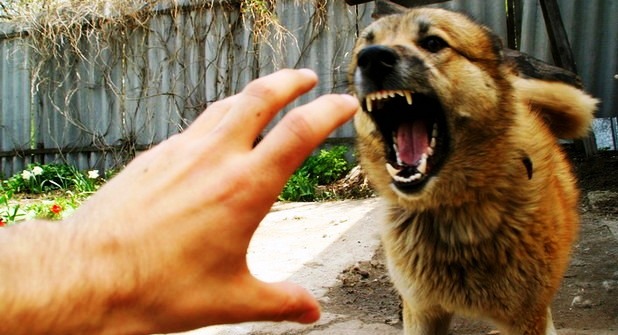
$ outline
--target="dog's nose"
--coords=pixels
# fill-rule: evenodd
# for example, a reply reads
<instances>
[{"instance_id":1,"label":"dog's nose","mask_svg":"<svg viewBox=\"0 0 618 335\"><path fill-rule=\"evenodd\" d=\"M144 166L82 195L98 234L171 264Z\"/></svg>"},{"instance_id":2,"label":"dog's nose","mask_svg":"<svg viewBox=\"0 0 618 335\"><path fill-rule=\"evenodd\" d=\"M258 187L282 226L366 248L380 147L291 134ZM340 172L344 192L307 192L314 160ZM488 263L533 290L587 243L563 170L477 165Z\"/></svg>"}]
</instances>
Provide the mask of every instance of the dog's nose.
<instances>
[{"instance_id":1,"label":"dog's nose","mask_svg":"<svg viewBox=\"0 0 618 335\"><path fill-rule=\"evenodd\" d=\"M390 73L400 58L394 49L384 46L375 45L363 48L358 54L357 59L357 65L362 72L366 75L373 78L377 77L382 77Z\"/></svg>"}]
</instances>

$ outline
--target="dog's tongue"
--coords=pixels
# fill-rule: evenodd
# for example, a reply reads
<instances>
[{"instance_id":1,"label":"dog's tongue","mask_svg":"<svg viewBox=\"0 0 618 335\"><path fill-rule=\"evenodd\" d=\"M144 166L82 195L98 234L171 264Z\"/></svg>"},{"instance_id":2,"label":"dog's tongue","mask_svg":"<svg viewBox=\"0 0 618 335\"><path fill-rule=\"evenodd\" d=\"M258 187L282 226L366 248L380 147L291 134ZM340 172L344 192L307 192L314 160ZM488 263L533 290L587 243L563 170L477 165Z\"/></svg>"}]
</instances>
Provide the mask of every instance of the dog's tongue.
<instances>
[{"instance_id":1,"label":"dog's tongue","mask_svg":"<svg viewBox=\"0 0 618 335\"><path fill-rule=\"evenodd\" d=\"M405 123L399 126L396 138L399 157L404 164L412 166L416 166L429 145L429 142L426 123L422 120L417 120L410 123Z\"/></svg>"}]
</instances>

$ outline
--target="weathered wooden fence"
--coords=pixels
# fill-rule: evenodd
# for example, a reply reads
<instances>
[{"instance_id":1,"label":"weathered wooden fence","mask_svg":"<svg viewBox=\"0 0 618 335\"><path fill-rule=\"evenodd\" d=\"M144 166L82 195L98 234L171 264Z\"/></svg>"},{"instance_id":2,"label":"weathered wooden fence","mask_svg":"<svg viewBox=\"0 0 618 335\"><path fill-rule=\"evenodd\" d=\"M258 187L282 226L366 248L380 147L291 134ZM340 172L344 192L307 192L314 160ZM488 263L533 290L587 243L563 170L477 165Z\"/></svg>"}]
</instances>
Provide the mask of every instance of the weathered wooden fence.
<instances>
[{"instance_id":1,"label":"weathered wooden fence","mask_svg":"<svg viewBox=\"0 0 618 335\"><path fill-rule=\"evenodd\" d=\"M106 169L124 163L139 151L147 148L182 130L212 102L237 92L252 79L283 67L307 67L316 70L320 78L319 86L298 102L302 103L325 93L345 91L345 74L350 51L357 32L369 23L373 5L347 6L344 1L332 0L297 1L281 0L277 2L276 14L285 30L279 38L261 39L252 22L244 22L238 1L208 0L199 5L193 0L185 5L177 0L178 6L159 6L146 20L116 27L103 20L74 28L84 30L77 44L59 39L49 42L47 53L29 47L36 35L33 30L0 25L0 172L0 176L9 176L33 162L46 163L64 161L83 169ZM579 71L588 90L604 101L599 115L606 117L618 115L617 89L618 27L616 16L618 1L581 1L561 0L560 6ZM524 2L521 50L551 62L541 11L534 0ZM455 0L440 5L468 12L506 38L506 19L504 1ZM348 139L353 136L353 127L348 124L331 135L332 139Z\"/></svg>"}]
</instances>

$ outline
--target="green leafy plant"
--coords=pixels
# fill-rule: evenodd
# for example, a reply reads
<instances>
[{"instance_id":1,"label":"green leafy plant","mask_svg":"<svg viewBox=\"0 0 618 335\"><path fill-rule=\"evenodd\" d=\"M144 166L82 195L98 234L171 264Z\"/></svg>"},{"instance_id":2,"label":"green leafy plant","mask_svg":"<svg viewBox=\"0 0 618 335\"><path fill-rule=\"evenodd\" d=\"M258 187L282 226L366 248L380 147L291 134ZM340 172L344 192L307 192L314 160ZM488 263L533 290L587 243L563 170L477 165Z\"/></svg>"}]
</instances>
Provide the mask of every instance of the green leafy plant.
<instances>
[{"instance_id":1,"label":"green leafy plant","mask_svg":"<svg viewBox=\"0 0 618 335\"><path fill-rule=\"evenodd\" d=\"M99 175L98 170L93 170L85 172L78 171L75 167L63 164L47 164L43 165L37 164L30 164L27 168L20 173L14 175L7 180L3 181L3 185L6 190L10 190L15 193L19 193L40 194L56 190L67 190L72 189L79 193L90 192L94 192L103 181Z\"/></svg>"},{"instance_id":2,"label":"green leafy plant","mask_svg":"<svg viewBox=\"0 0 618 335\"><path fill-rule=\"evenodd\" d=\"M99 176L98 170L93 170L82 172L72 166L57 164L49 164L45 165L31 164L23 171L14 175L8 179L0 182L0 227L24 220L35 219L59 220L69 215L80 205L80 201L95 192L105 180ZM33 195L36 200L25 204L14 199L15 195L32 199ZM50 198L51 194L55 198Z\"/></svg>"},{"instance_id":3,"label":"green leafy plant","mask_svg":"<svg viewBox=\"0 0 618 335\"><path fill-rule=\"evenodd\" d=\"M335 146L331 148L321 150L315 155L309 157L297 171L292 176L288 181L279 197L280 200L287 201L313 201L318 200L316 189L319 185L326 185L334 182L345 176L347 172L351 169L351 164L347 161L345 156L349 149L344 146ZM322 196L327 195L323 193Z\"/></svg>"},{"instance_id":4,"label":"green leafy plant","mask_svg":"<svg viewBox=\"0 0 618 335\"><path fill-rule=\"evenodd\" d=\"M313 179L309 177L309 175L302 171L298 171L294 174L293 174L286 184L279 197L281 200L290 201L311 201L315 200L315 190L317 186L317 182Z\"/></svg>"},{"instance_id":5,"label":"green leafy plant","mask_svg":"<svg viewBox=\"0 0 618 335\"><path fill-rule=\"evenodd\" d=\"M80 203L79 199L74 196L70 195L66 197L57 197L51 200L44 200L27 206L24 219L36 219L59 220L68 216L73 213L75 209L79 208Z\"/></svg>"},{"instance_id":6,"label":"green leafy plant","mask_svg":"<svg viewBox=\"0 0 618 335\"><path fill-rule=\"evenodd\" d=\"M54 164L38 165L40 164L30 164L27 168L20 173L14 175L5 182L5 188L9 189L16 193L25 193L40 194L54 190L67 188L72 184L71 179L73 172L68 165Z\"/></svg>"},{"instance_id":7,"label":"green leafy plant","mask_svg":"<svg viewBox=\"0 0 618 335\"><path fill-rule=\"evenodd\" d=\"M318 154L310 157L307 159L301 168L301 171L305 171L311 178L315 179L318 185L326 185L336 181L344 176L351 168L351 164L347 161L345 156L348 150L348 148L344 146L335 146L329 149L321 149Z\"/></svg>"},{"instance_id":8,"label":"green leafy plant","mask_svg":"<svg viewBox=\"0 0 618 335\"><path fill-rule=\"evenodd\" d=\"M73 174L72 179L72 183L74 188L76 192L83 193L94 193L98 189L99 185L100 178L98 170L90 170L85 173L79 172L76 168L72 168Z\"/></svg>"},{"instance_id":9,"label":"green leafy plant","mask_svg":"<svg viewBox=\"0 0 618 335\"><path fill-rule=\"evenodd\" d=\"M14 193L12 190L6 190L0 183L0 228L16 221L20 213L20 205L16 204L14 205L10 203Z\"/></svg>"}]
</instances>

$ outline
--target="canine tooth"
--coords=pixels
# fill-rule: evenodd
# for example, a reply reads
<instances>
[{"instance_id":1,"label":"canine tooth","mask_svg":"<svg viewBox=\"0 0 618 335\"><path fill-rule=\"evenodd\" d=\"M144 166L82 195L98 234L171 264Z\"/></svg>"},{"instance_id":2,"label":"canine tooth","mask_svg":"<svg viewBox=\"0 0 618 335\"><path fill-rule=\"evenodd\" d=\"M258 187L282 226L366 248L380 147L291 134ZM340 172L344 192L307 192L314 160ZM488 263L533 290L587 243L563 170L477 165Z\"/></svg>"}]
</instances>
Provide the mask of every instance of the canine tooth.
<instances>
[{"instance_id":1,"label":"canine tooth","mask_svg":"<svg viewBox=\"0 0 618 335\"><path fill-rule=\"evenodd\" d=\"M370 96L368 96L365 98L366 102L367 110L368 112L372 112L372 99L371 101Z\"/></svg>"},{"instance_id":2,"label":"canine tooth","mask_svg":"<svg viewBox=\"0 0 618 335\"><path fill-rule=\"evenodd\" d=\"M401 170L394 167L389 163L387 163L386 166L386 168L388 172L391 176L391 177L395 178L397 175Z\"/></svg>"},{"instance_id":3,"label":"canine tooth","mask_svg":"<svg viewBox=\"0 0 618 335\"><path fill-rule=\"evenodd\" d=\"M410 92L409 91L405 91L403 92L406 98L407 103L410 105L412 105L412 96Z\"/></svg>"},{"instance_id":4,"label":"canine tooth","mask_svg":"<svg viewBox=\"0 0 618 335\"><path fill-rule=\"evenodd\" d=\"M426 154L424 154L422 159L421 159L420 163L417 168L417 171L421 173L422 174L426 174L427 166L427 159Z\"/></svg>"},{"instance_id":5,"label":"canine tooth","mask_svg":"<svg viewBox=\"0 0 618 335\"><path fill-rule=\"evenodd\" d=\"M432 149L436 147L437 142L436 137L432 137L430 143L430 148L432 148Z\"/></svg>"}]
</instances>

